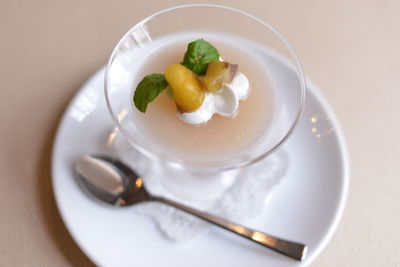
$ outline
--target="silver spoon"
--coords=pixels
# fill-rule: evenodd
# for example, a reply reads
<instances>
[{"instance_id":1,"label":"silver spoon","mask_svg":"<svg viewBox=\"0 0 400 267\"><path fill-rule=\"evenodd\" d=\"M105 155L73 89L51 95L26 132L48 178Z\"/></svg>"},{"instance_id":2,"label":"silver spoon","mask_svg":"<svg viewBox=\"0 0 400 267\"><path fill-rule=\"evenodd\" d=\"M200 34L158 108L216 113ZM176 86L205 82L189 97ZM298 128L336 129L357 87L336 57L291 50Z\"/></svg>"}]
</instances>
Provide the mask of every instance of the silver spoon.
<instances>
[{"instance_id":1,"label":"silver spoon","mask_svg":"<svg viewBox=\"0 0 400 267\"><path fill-rule=\"evenodd\" d=\"M222 218L195 209L165 198L151 195L146 190L144 186L143 181L131 168L118 160L103 156L84 156L76 164L75 169L81 180L88 191L98 199L110 204L120 206L127 206L149 201L157 201L172 206L232 232L271 249L297 260L302 260L305 256L307 248L304 244L294 242L281 239L228 221Z\"/></svg>"}]
</instances>

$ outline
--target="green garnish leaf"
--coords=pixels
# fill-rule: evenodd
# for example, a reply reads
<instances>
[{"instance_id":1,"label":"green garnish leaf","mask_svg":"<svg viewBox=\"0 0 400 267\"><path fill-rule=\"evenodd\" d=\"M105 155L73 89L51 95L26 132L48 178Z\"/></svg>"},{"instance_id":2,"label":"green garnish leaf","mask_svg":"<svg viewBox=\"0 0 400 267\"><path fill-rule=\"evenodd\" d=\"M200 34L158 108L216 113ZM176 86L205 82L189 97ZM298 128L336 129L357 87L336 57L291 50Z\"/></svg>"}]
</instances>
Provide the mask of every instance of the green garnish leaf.
<instances>
[{"instance_id":1,"label":"green garnish leaf","mask_svg":"<svg viewBox=\"0 0 400 267\"><path fill-rule=\"evenodd\" d=\"M160 93L168 87L168 84L165 78L164 74L152 74L144 77L135 90L133 100L135 105L138 110L144 113L146 112L148 104L154 100Z\"/></svg>"},{"instance_id":2,"label":"green garnish leaf","mask_svg":"<svg viewBox=\"0 0 400 267\"><path fill-rule=\"evenodd\" d=\"M181 64L191 70L195 73L199 75L203 75L206 73L207 67L210 62L214 60L219 60L219 54L215 47L210 44L202 39L199 39L195 41L188 44L187 50L184 56L183 62Z\"/></svg>"}]
</instances>

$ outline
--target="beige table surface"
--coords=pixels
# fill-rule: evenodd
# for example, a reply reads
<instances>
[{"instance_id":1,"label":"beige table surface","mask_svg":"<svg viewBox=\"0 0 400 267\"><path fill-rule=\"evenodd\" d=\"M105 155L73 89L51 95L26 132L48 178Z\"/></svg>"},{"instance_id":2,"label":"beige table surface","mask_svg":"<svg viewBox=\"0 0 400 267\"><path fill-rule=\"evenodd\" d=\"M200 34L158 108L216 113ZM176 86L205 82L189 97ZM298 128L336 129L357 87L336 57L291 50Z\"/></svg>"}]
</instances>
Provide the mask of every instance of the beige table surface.
<instances>
[{"instance_id":1,"label":"beige table surface","mask_svg":"<svg viewBox=\"0 0 400 267\"><path fill-rule=\"evenodd\" d=\"M51 149L56 128L62 112L74 94L89 76L106 62L112 48L123 33L142 18L157 10L186 2L182 1L131 0L117 1L2 0L0 4L0 134L0 266L93 266L89 259L82 253L68 233L57 211L51 187ZM293 46L302 60L306 74L321 90L333 106L343 126L349 147L352 172L348 200L342 220L330 243L312 266L400 266L400 30L400 1L254 1L241 1L213 1L212 3L227 4L247 11L267 21L278 29Z\"/></svg>"}]
</instances>

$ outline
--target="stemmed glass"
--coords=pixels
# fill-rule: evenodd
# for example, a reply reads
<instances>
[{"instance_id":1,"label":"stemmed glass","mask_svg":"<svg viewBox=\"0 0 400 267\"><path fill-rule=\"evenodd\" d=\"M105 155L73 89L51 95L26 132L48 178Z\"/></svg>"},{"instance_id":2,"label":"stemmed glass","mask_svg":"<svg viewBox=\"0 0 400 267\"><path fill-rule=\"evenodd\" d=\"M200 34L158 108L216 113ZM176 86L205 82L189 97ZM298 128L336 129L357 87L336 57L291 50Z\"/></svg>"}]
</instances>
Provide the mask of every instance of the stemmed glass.
<instances>
[{"instance_id":1,"label":"stemmed glass","mask_svg":"<svg viewBox=\"0 0 400 267\"><path fill-rule=\"evenodd\" d=\"M134 26L123 36L114 49L107 65L105 76L105 95L108 108L117 127L128 143L144 157L150 159L153 164L161 166L163 176L176 192L196 190L200 188L209 188L200 192L204 195L210 196L210 192L221 192L234 181L234 177L239 173L240 169L266 158L279 148L288 138L294 130L303 110L305 94L305 78L298 58L286 40L273 28L268 24L257 18L242 11L222 6L202 4L203 5L187 5L179 6L160 11L146 18ZM130 113L134 107L132 105L132 93L135 86L134 81L139 70L141 62L145 59L148 46L160 39L170 34L184 34L192 31L220 33L248 41L254 44L252 48L269 67L269 76L275 88L275 97L274 120L257 146L246 149L227 158L215 159L203 159L199 160L177 156L151 141L140 130L134 118Z\"/></svg>"}]
</instances>

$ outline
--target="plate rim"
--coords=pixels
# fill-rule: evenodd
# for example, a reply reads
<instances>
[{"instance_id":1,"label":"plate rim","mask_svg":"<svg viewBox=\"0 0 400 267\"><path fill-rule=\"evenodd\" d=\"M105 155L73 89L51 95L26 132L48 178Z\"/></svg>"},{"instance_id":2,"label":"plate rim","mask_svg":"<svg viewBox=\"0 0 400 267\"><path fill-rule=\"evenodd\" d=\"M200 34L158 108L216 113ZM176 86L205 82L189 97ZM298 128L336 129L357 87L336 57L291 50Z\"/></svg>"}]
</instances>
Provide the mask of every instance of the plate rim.
<instances>
[{"instance_id":1,"label":"plate rim","mask_svg":"<svg viewBox=\"0 0 400 267\"><path fill-rule=\"evenodd\" d=\"M323 238L320 245L316 249L314 254L306 259L305 264L307 265L312 263L321 253L326 247L329 242L333 236L339 224L344 212L346 205L349 192L350 180L351 169L350 168L350 159L348 147L344 132L338 118L331 105L322 93L318 89L313 82L306 78L306 95L308 90L314 95L320 105L325 109L327 114L329 114L330 119L335 127L335 131L339 145L340 155L342 159L343 168L342 169L342 182L340 199L335 212L334 219L332 220L327 232ZM306 106L307 104L307 95L306 97Z\"/></svg>"}]
</instances>

